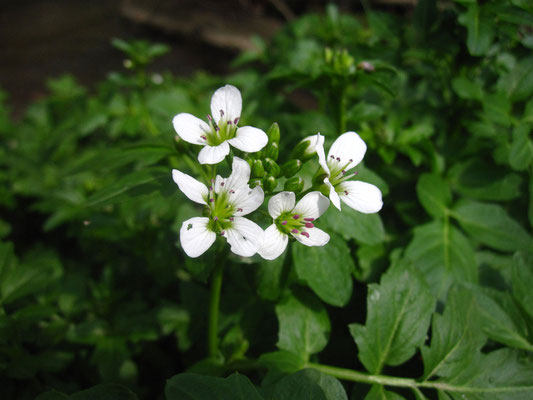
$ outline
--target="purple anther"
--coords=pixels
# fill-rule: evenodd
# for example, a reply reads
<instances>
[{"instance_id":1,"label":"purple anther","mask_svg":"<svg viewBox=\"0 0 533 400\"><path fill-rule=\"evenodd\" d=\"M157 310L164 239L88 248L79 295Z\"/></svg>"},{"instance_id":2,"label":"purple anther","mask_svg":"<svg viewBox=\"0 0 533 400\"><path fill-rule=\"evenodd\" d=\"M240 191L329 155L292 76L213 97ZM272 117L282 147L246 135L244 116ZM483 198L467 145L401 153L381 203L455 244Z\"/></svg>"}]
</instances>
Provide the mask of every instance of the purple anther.
<instances>
[{"instance_id":1,"label":"purple anther","mask_svg":"<svg viewBox=\"0 0 533 400\"><path fill-rule=\"evenodd\" d=\"M224 184L226 183L222 181L220 184L222 186L226 185Z\"/></svg>"},{"instance_id":2,"label":"purple anther","mask_svg":"<svg viewBox=\"0 0 533 400\"><path fill-rule=\"evenodd\" d=\"M229 220L231 222L235 221L234 220L234 217L230 217Z\"/></svg>"},{"instance_id":3,"label":"purple anther","mask_svg":"<svg viewBox=\"0 0 533 400\"><path fill-rule=\"evenodd\" d=\"M346 171L344 170L341 171L343 176L344 175L346 174Z\"/></svg>"},{"instance_id":4,"label":"purple anther","mask_svg":"<svg viewBox=\"0 0 533 400\"><path fill-rule=\"evenodd\" d=\"M350 164L352 161L353 163L353 159L349 159Z\"/></svg>"},{"instance_id":5,"label":"purple anther","mask_svg":"<svg viewBox=\"0 0 533 400\"><path fill-rule=\"evenodd\" d=\"M224 111L222 110L220 110L220 113L221 117L224 117Z\"/></svg>"},{"instance_id":6,"label":"purple anther","mask_svg":"<svg viewBox=\"0 0 533 400\"><path fill-rule=\"evenodd\" d=\"M301 232L302 235L308 238L309 238L309 233L307 232Z\"/></svg>"},{"instance_id":7,"label":"purple anther","mask_svg":"<svg viewBox=\"0 0 533 400\"><path fill-rule=\"evenodd\" d=\"M212 191L213 190L213 186L210 185L209 187L209 191Z\"/></svg>"},{"instance_id":8,"label":"purple anther","mask_svg":"<svg viewBox=\"0 0 533 400\"><path fill-rule=\"evenodd\" d=\"M234 124L237 125L239 121L239 117L237 117L236 119L235 117Z\"/></svg>"},{"instance_id":9,"label":"purple anther","mask_svg":"<svg viewBox=\"0 0 533 400\"><path fill-rule=\"evenodd\" d=\"M300 215L298 214L294 214L293 217L295 219L299 219L300 217Z\"/></svg>"},{"instance_id":10,"label":"purple anther","mask_svg":"<svg viewBox=\"0 0 533 400\"><path fill-rule=\"evenodd\" d=\"M209 202L212 202L210 203L214 202L214 200L212 197L210 200L209 198Z\"/></svg>"},{"instance_id":11,"label":"purple anther","mask_svg":"<svg viewBox=\"0 0 533 400\"><path fill-rule=\"evenodd\" d=\"M295 228L291 230L292 233L297 234L299 233L298 229L295 229Z\"/></svg>"},{"instance_id":12,"label":"purple anther","mask_svg":"<svg viewBox=\"0 0 533 400\"><path fill-rule=\"evenodd\" d=\"M231 121L227 121L227 125L232 125L232 121L230 120Z\"/></svg>"},{"instance_id":13,"label":"purple anther","mask_svg":"<svg viewBox=\"0 0 533 400\"><path fill-rule=\"evenodd\" d=\"M280 223L283 225L287 225L287 221L285 220Z\"/></svg>"},{"instance_id":14,"label":"purple anther","mask_svg":"<svg viewBox=\"0 0 533 400\"><path fill-rule=\"evenodd\" d=\"M241 212L244 210L241 208L237 208L237 212Z\"/></svg>"},{"instance_id":15,"label":"purple anther","mask_svg":"<svg viewBox=\"0 0 533 400\"><path fill-rule=\"evenodd\" d=\"M353 174L354 176L358 174L358 171L354 171Z\"/></svg>"},{"instance_id":16,"label":"purple anther","mask_svg":"<svg viewBox=\"0 0 533 400\"><path fill-rule=\"evenodd\" d=\"M346 195L348 195L348 191L345 190L344 193Z\"/></svg>"},{"instance_id":17,"label":"purple anther","mask_svg":"<svg viewBox=\"0 0 533 400\"><path fill-rule=\"evenodd\" d=\"M236 192L233 190L228 191L231 193L229 194L233 194Z\"/></svg>"},{"instance_id":18,"label":"purple anther","mask_svg":"<svg viewBox=\"0 0 533 400\"><path fill-rule=\"evenodd\" d=\"M314 224L310 222L306 222L308 223L305 223L305 227L308 228L314 228Z\"/></svg>"},{"instance_id":19,"label":"purple anther","mask_svg":"<svg viewBox=\"0 0 533 400\"><path fill-rule=\"evenodd\" d=\"M216 216L212 219L215 221L218 221L219 217L218 219L218 216Z\"/></svg>"},{"instance_id":20,"label":"purple anther","mask_svg":"<svg viewBox=\"0 0 533 400\"><path fill-rule=\"evenodd\" d=\"M207 114L207 118L209 122L212 122L213 121L211 115L209 114Z\"/></svg>"},{"instance_id":21,"label":"purple anther","mask_svg":"<svg viewBox=\"0 0 533 400\"><path fill-rule=\"evenodd\" d=\"M336 158L336 159L339 163L341 161L339 157Z\"/></svg>"},{"instance_id":22,"label":"purple anther","mask_svg":"<svg viewBox=\"0 0 533 400\"><path fill-rule=\"evenodd\" d=\"M304 218L304 221L308 221L309 222L314 221L314 218Z\"/></svg>"},{"instance_id":23,"label":"purple anther","mask_svg":"<svg viewBox=\"0 0 533 400\"><path fill-rule=\"evenodd\" d=\"M204 140L207 140L207 137L204 135L199 136Z\"/></svg>"},{"instance_id":24,"label":"purple anther","mask_svg":"<svg viewBox=\"0 0 533 400\"><path fill-rule=\"evenodd\" d=\"M220 234L222 236L226 235L225 234L225 231L221 231Z\"/></svg>"},{"instance_id":25,"label":"purple anther","mask_svg":"<svg viewBox=\"0 0 533 400\"><path fill-rule=\"evenodd\" d=\"M330 155L331 160L332 159L335 159L334 155Z\"/></svg>"},{"instance_id":26,"label":"purple anther","mask_svg":"<svg viewBox=\"0 0 533 400\"><path fill-rule=\"evenodd\" d=\"M216 126L215 124L215 128L214 126L216 132L218 132L220 129L217 124Z\"/></svg>"}]
</instances>

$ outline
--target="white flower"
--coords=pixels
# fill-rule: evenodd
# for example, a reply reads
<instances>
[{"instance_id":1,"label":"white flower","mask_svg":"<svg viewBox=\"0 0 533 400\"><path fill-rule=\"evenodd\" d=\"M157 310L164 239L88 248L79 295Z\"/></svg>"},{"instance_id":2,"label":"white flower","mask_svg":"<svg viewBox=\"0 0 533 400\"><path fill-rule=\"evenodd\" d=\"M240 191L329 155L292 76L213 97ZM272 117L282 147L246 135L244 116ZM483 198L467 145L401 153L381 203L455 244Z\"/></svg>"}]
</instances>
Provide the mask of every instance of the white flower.
<instances>
[{"instance_id":1,"label":"white flower","mask_svg":"<svg viewBox=\"0 0 533 400\"><path fill-rule=\"evenodd\" d=\"M223 160L230 150L229 144L244 152L256 152L262 149L268 143L268 138L265 132L260 129L249 126L237 127L241 115L242 105L241 93L235 86L227 85L216 90L211 99L211 109L212 117L208 115L208 123L188 113L177 114L173 119L173 126L180 138L190 143L204 146L198 156L198 161L202 164L216 164Z\"/></svg>"},{"instance_id":2,"label":"white flower","mask_svg":"<svg viewBox=\"0 0 533 400\"><path fill-rule=\"evenodd\" d=\"M263 236L263 240L258 252L265 259L272 260L281 255L287 246L288 242L288 236L291 235L302 244L309 246L323 246L328 243L330 238L328 234L321 230L315 227L313 222L317 219L326 211L329 206L329 200L319 192L315 191L307 194L295 205L295 193L284 191L272 197L269 202L268 207L269 212L273 220L273 224L266 229Z\"/></svg>"},{"instance_id":3,"label":"white flower","mask_svg":"<svg viewBox=\"0 0 533 400\"><path fill-rule=\"evenodd\" d=\"M264 199L264 194L261 187L250 188L248 184L250 177L250 168L247 162L237 157L233 157L232 172L228 178L216 177L209 187L190 176L174 169L172 173L173 179L180 189L190 200L207 206L208 217L195 217L183 222L180 232L180 242L186 254L191 257L198 257L210 248L218 234L226 238L231 247L231 251L240 256L247 257L254 255L257 251L263 231L258 225L243 216L255 211L262 203Z\"/></svg>"},{"instance_id":4,"label":"white flower","mask_svg":"<svg viewBox=\"0 0 533 400\"><path fill-rule=\"evenodd\" d=\"M362 213L374 213L379 211L383 206L381 190L374 185L359 181L347 181L351 178L358 174L357 172L351 173L347 172L353 168L362 161L367 147L365 143L357 133L353 132L346 132L338 137L332 145L329 151L326 159L324 148L324 138L319 132L316 136L316 151L319 158L319 163L325 175L323 182L329 189L329 197L331 201L337 209L341 210L341 205L340 200L350 207Z\"/></svg>"}]
</instances>

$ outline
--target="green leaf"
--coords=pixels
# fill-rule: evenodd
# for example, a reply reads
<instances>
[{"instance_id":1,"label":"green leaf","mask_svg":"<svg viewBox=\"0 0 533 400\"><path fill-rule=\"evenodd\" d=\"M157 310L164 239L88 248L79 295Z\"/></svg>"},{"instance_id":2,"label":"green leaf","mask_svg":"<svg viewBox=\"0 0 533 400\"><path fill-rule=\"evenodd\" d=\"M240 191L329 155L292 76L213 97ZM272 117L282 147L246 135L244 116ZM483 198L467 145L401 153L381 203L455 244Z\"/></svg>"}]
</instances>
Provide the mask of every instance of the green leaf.
<instances>
[{"instance_id":1,"label":"green leaf","mask_svg":"<svg viewBox=\"0 0 533 400\"><path fill-rule=\"evenodd\" d=\"M350 331L359 349L359 358L367 370L373 373L380 373L384 365L399 365L411 358L417 349L425 340L435 302L433 297L425 283L418 273L405 265L398 263L382 276L380 284L372 284L368 286L367 307L367 316L365 326L354 324L349 325Z\"/></svg>"},{"instance_id":2,"label":"green leaf","mask_svg":"<svg viewBox=\"0 0 533 400\"><path fill-rule=\"evenodd\" d=\"M397 393L385 390L385 387L382 385L373 385L369 393L365 396L364 400L405 400L405 398Z\"/></svg>"},{"instance_id":3,"label":"green leaf","mask_svg":"<svg viewBox=\"0 0 533 400\"><path fill-rule=\"evenodd\" d=\"M481 317L481 326L486 335L493 340L511 347L531 351L533 351L533 345L527 340L528 332L527 324L514 301L508 292L500 292L488 289L482 290L474 288L473 292L478 309L478 313Z\"/></svg>"},{"instance_id":4,"label":"green leaf","mask_svg":"<svg viewBox=\"0 0 533 400\"><path fill-rule=\"evenodd\" d=\"M470 235L480 242L495 249L506 251L527 250L531 250L533 242L529 234L525 231L523 227L510 217L503 208L498 205L466 200L459 201L452 214L458 221L462 228L466 230Z\"/></svg>"},{"instance_id":5,"label":"green leaf","mask_svg":"<svg viewBox=\"0 0 533 400\"><path fill-rule=\"evenodd\" d=\"M287 252L284 252L282 255L273 261L261 260L256 277L258 295L265 300L277 300L280 296L284 281L284 266L286 262L286 258Z\"/></svg>"},{"instance_id":6,"label":"green leaf","mask_svg":"<svg viewBox=\"0 0 533 400\"><path fill-rule=\"evenodd\" d=\"M502 76L498 82L498 88L506 93L508 98L513 102L521 101L530 99L533 93L533 56L530 56L519 61L511 71L507 74Z\"/></svg>"},{"instance_id":7,"label":"green leaf","mask_svg":"<svg viewBox=\"0 0 533 400\"><path fill-rule=\"evenodd\" d=\"M80 392L78 392L68 397L69 400L136 400L137 396L127 388L116 384L101 384Z\"/></svg>"},{"instance_id":8,"label":"green leaf","mask_svg":"<svg viewBox=\"0 0 533 400\"><path fill-rule=\"evenodd\" d=\"M497 124L505 126L509 126L511 123L511 103L505 93L500 92L493 94L488 94L483 97L482 101L484 113L484 117L488 120Z\"/></svg>"},{"instance_id":9,"label":"green leaf","mask_svg":"<svg viewBox=\"0 0 533 400\"><path fill-rule=\"evenodd\" d=\"M336 306L344 306L349 300L351 296L353 287L353 283L351 275L354 269L354 264L350 254L350 251L344 240L333 234L327 246L319 247L311 247L295 244L292 248L292 252L295 270L298 278L302 280L326 303Z\"/></svg>"},{"instance_id":10,"label":"green leaf","mask_svg":"<svg viewBox=\"0 0 533 400\"><path fill-rule=\"evenodd\" d=\"M476 283L478 279L477 265L474 252L468 239L447 220L441 221L436 221L415 228L413 239L408 246L405 253L405 258L411 261L416 268L421 272L434 295L440 299L445 298L448 289L453 282L469 282Z\"/></svg>"},{"instance_id":11,"label":"green leaf","mask_svg":"<svg viewBox=\"0 0 533 400\"><path fill-rule=\"evenodd\" d=\"M466 196L475 198L481 200L502 201L514 199L520 197L521 193L522 178L518 174L505 172L506 169L475 159L466 162L455 164L450 170L448 176L449 181L454 190Z\"/></svg>"},{"instance_id":12,"label":"green leaf","mask_svg":"<svg viewBox=\"0 0 533 400\"><path fill-rule=\"evenodd\" d=\"M384 242L385 238L385 230L379 213L369 214L364 214L354 210L343 204L342 212L332 208L321 219L326 225L329 232L333 231L341 235L347 240L354 239L363 244L374 245Z\"/></svg>"},{"instance_id":13,"label":"green leaf","mask_svg":"<svg viewBox=\"0 0 533 400\"><path fill-rule=\"evenodd\" d=\"M416 188L417 194L421 204L430 215L436 218L445 216L449 205L451 204L452 196L449 186L442 178L434 174L422 174L418 180Z\"/></svg>"},{"instance_id":14,"label":"green leaf","mask_svg":"<svg viewBox=\"0 0 533 400\"><path fill-rule=\"evenodd\" d=\"M424 373L423 377L425 381L437 376L448 378L453 377L458 369L469 364L475 352L479 351L486 341L486 337L479 328L479 322L478 309L472 293L466 289L455 286L449 292L443 315L437 313L433 314L431 342L429 346L422 346L421 351L424 364Z\"/></svg>"},{"instance_id":15,"label":"green leaf","mask_svg":"<svg viewBox=\"0 0 533 400\"><path fill-rule=\"evenodd\" d=\"M523 123L529 124L533 124L533 98L526 103L523 115L521 121Z\"/></svg>"},{"instance_id":16,"label":"green leaf","mask_svg":"<svg viewBox=\"0 0 533 400\"><path fill-rule=\"evenodd\" d=\"M533 317L533 292L531 289L531 282L533 282L533 256L529 253L523 253L519 252L514 255L512 270L512 282L513 296L521 305L523 310L527 312L532 319Z\"/></svg>"},{"instance_id":17,"label":"green leaf","mask_svg":"<svg viewBox=\"0 0 533 400\"><path fill-rule=\"evenodd\" d=\"M478 82L468 78L465 76L460 76L452 79L452 86L454 90L458 95L460 97L464 99L475 100L481 100L483 95L481 84Z\"/></svg>"},{"instance_id":18,"label":"green leaf","mask_svg":"<svg viewBox=\"0 0 533 400\"><path fill-rule=\"evenodd\" d=\"M527 400L533 397L533 385L531 377L533 373L533 367L524 360L516 351L509 349L501 349L485 355L479 352L474 353L468 364L461 362L456 363L453 376L449 378L439 380L434 383L441 390L446 392L452 398L456 400Z\"/></svg>"},{"instance_id":19,"label":"green leaf","mask_svg":"<svg viewBox=\"0 0 533 400\"><path fill-rule=\"evenodd\" d=\"M305 361L300 355L293 353L289 351L280 350L275 352L267 353L262 354L259 359L258 362L263 366L270 370L274 370L281 373L287 374L296 372L302 369L305 365Z\"/></svg>"},{"instance_id":20,"label":"green leaf","mask_svg":"<svg viewBox=\"0 0 533 400\"><path fill-rule=\"evenodd\" d=\"M514 169L520 171L525 170L530 166L533 159L533 144L528 135L531 128L525 124L521 124L514 127L511 147L509 153L509 165Z\"/></svg>"},{"instance_id":21,"label":"green leaf","mask_svg":"<svg viewBox=\"0 0 533 400\"><path fill-rule=\"evenodd\" d=\"M293 400L297 399L316 400L349 400L341 383L336 379L328 375L312 369L305 369L288 376L279 381L273 389L271 398L278 400Z\"/></svg>"},{"instance_id":22,"label":"green leaf","mask_svg":"<svg viewBox=\"0 0 533 400\"><path fill-rule=\"evenodd\" d=\"M377 105L363 102L359 102L353 107L349 110L346 117L349 121L353 121L355 124L361 124L362 122L371 121L379 118L383 116L384 112L383 108Z\"/></svg>"},{"instance_id":23,"label":"green leaf","mask_svg":"<svg viewBox=\"0 0 533 400\"><path fill-rule=\"evenodd\" d=\"M220 400L262 400L263 398L246 376L235 373L224 379L220 378L189 373L184 373L176 375L168 380L165 389L165 396L166 400L211 400L215 399Z\"/></svg>"},{"instance_id":24,"label":"green leaf","mask_svg":"<svg viewBox=\"0 0 533 400\"><path fill-rule=\"evenodd\" d=\"M330 321L326 310L320 301L310 293L301 291L293 296L289 296L276 306L276 313L279 323L279 334L277 345L280 349L295 353L307 359L309 355L320 352L328 343L330 330Z\"/></svg>"},{"instance_id":25,"label":"green leaf","mask_svg":"<svg viewBox=\"0 0 533 400\"><path fill-rule=\"evenodd\" d=\"M476 2L468 5L467 12L460 15L458 19L460 24L466 27L467 31L467 46L471 55L476 56L481 56L487 53L493 40L494 34L493 25L488 15L486 15Z\"/></svg>"}]
</instances>

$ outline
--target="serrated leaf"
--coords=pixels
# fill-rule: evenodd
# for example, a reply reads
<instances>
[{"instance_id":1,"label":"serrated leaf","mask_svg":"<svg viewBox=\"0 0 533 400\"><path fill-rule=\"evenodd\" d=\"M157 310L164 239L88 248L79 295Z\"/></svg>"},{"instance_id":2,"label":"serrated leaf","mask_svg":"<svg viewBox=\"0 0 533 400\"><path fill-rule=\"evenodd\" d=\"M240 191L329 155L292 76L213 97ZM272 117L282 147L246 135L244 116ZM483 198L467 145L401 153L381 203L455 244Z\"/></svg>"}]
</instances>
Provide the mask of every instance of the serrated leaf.
<instances>
[{"instance_id":1,"label":"serrated leaf","mask_svg":"<svg viewBox=\"0 0 533 400\"><path fill-rule=\"evenodd\" d=\"M357 344L359 352L358 357L368 371L379 374L384 365L399 365L412 357L418 347L424 342L435 303L434 299L425 283L418 273L402 263L398 263L383 275L379 284L370 284L367 299L367 316L365 325L353 324L349 325L350 331Z\"/></svg>"},{"instance_id":2,"label":"serrated leaf","mask_svg":"<svg viewBox=\"0 0 533 400\"><path fill-rule=\"evenodd\" d=\"M513 296L521 305L523 309L528 313L531 318L533 318L533 292L531 289L531 282L533 282L533 256L529 253L516 253L514 257L512 269L512 282Z\"/></svg>"},{"instance_id":3,"label":"serrated leaf","mask_svg":"<svg viewBox=\"0 0 533 400\"><path fill-rule=\"evenodd\" d=\"M452 399L459 400L527 400L533 397L533 383L531 377L533 373L533 366L525 362L515 350L507 349L502 349L486 354L475 352L469 364L457 363L455 371L456 375L451 378L431 382L431 386L437 387L448 394Z\"/></svg>"},{"instance_id":4,"label":"serrated leaf","mask_svg":"<svg viewBox=\"0 0 533 400\"><path fill-rule=\"evenodd\" d=\"M313 369L305 369L281 379L274 387L270 398L280 400L293 400L297 399L316 400L349 400L341 383L333 377L325 374Z\"/></svg>"},{"instance_id":5,"label":"serrated leaf","mask_svg":"<svg viewBox=\"0 0 533 400\"><path fill-rule=\"evenodd\" d=\"M329 242L326 246L320 247L316 246L312 247L297 245L293 246L292 251L294 265L298 278L302 280L326 303L336 306L342 306L346 304L351 297L353 286L353 281L351 275L354 268L354 264L350 254L350 251L344 240L331 233Z\"/></svg>"},{"instance_id":6,"label":"serrated leaf","mask_svg":"<svg viewBox=\"0 0 533 400\"><path fill-rule=\"evenodd\" d=\"M518 308L511 297L508 292L499 292L494 290L473 288L473 293L478 309L478 313L481 317L481 326L486 335L493 340L511 347L531 351L533 351L533 345L528 340L528 331L527 324Z\"/></svg>"},{"instance_id":7,"label":"serrated leaf","mask_svg":"<svg viewBox=\"0 0 533 400\"><path fill-rule=\"evenodd\" d=\"M508 98L513 102L529 99L533 93L533 57L530 56L519 61L511 71L507 74L502 76L498 82L498 88L506 93Z\"/></svg>"},{"instance_id":8,"label":"serrated leaf","mask_svg":"<svg viewBox=\"0 0 533 400\"><path fill-rule=\"evenodd\" d=\"M354 210L344 205L341 212L333 208L322 217L320 221L324 221L328 228L328 232L332 231L341 235L347 240L354 239L363 244L374 245L384 242L385 238L385 230L379 213L369 214L364 214Z\"/></svg>"},{"instance_id":9,"label":"serrated leaf","mask_svg":"<svg viewBox=\"0 0 533 400\"><path fill-rule=\"evenodd\" d=\"M533 144L529 137L529 133L531 129L527 124L521 124L514 127L511 145L509 152L509 164L513 169L521 171L527 169L531 164L533 160Z\"/></svg>"},{"instance_id":10,"label":"serrated leaf","mask_svg":"<svg viewBox=\"0 0 533 400\"><path fill-rule=\"evenodd\" d=\"M292 352L306 358L310 355L321 351L328 344L330 329L330 321L326 310L320 301L314 297L311 293L300 291L296 295L288 297L276 306L276 313L279 323L278 348Z\"/></svg>"},{"instance_id":11,"label":"serrated leaf","mask_svg":"<svg viewBox=\"0 0 533 400\"><path fill-rule=\"evenodd\" d=\"M463 200L456 205L452 214L458 221L462 228L466 230L470 235L480 242L495 249L507 251L526 250L531 250L533 243L530 236L521 225L511 218L501 206L473 201Z\"/></svg>"},{"instance_id":12,"label":"serrated leaf","mask_svg":"<svg viewBox=\"0 0 533 400\"><path fill-rule=\"evenodd\" d=\"M263 398L246 376L235 373L224 379L220 378L189 373L184 373L175 376L169 379L165 387L165 396L166 400L211 400L215 399L220 400L262 400Z\"/></svg>"},{"instance_id":13,"label":"serrated leaf","mask_svg":"<svg viewBox=\"0 0 533 400\"><path fill-rule=\"evenodd\" d=\"M453 282L477 282L478 276L475 254L469 241L464 235L447 220L444 221L437 221L416 227L414 231L414 236L407 248L405 254L406 259L412 262L416 269L421 272L436 298L443 299Z\"/></svg>"},{"instance_id":14,"label":"serrated leaf","mask_svg":"<svg viewBox=\"0 0 533 400\"><path fill-rule=\"evenodd\" d=\"M448 185L440 176L433 174L422 174L417 183L416 189L418 197L422 205L430 215L437 218L445 216L452 199L452 195Z\"/></svg>"},{"instance_id":15,"label":"serrated leaf","mask_svg":"<svg viewBox=\"0 0 533 400\"><path fill-rule=\"evenodd\" d=\"M69 400L136 400L137 396L127 388L117 384L101 384L80 392L78 392L68 397Z\"/></svg>"},{"instance_id":16,"label":"serrated leaf","mask_svg":"<svg viewBox=\"0 0 533 400\"><path fill-rule=\"evenodd\" d=\"M477 305L471 292L463 288L453 287L449 292L443 315L433 313L431 342L429 346L422 346L421 351L424 363L424 372L423 379L427 380L435 376L446 377L453 377L461 364L468 365L473 353L481 348L487 340L479 328L479 321Z\"/></svg>"},{"instance_id":17,"label":"serrated leaf","mask_svg":"<svg viewBox=\"0 0 533 400\"><path fill-rule=\"evenodd\" d=\"M487 53L493 40L494 34L493 26L489 18L476 3L468 4L467 12L459 16L458 22L467 28L467 46L471 55L476 56L481 56Z\"/></svg>"}]
</instances>

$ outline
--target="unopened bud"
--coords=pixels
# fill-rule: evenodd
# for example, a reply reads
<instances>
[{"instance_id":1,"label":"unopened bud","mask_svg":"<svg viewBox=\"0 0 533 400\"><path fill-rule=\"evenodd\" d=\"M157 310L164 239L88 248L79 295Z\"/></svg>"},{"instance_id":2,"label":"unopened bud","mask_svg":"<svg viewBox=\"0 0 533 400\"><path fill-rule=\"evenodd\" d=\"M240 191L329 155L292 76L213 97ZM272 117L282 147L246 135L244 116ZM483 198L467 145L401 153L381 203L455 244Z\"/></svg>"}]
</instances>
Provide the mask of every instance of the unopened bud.
<instances>
[{"instance_id":1,"label":"unopened bud","mask_svg":"<svg viewBox=\"0 0 533 400\"><path fill-rule=\"evenodd\" d=\"M300 177L292 177L285 182L284 189L286 191L291 191L296 193L297 194L302 191L302 190L304 186L304 180Z\"/></svg>"},{"instance_id":2,"label":"unopened bud","mask_svg":"<svg viewBox=\"0 0 533 400\"><path fill-rule=\"evenodd\" d=\"M250 187L253 188L258 186L261 187L263 186L263 182L262 179L252 179L250 182Z\"/></svg>"},{"instance_id":3,"label":"unopened bud","mask_svg":"<svg viewBox=\"0 0 533 400\"><path fill-rule=\"evenodd\" d=\"M251 171L253 177L260 178L264 176L265 170L263 164L261 160L254 160Z\"/></svg>"},{"instance_id":4,"label":"unopened bud","mask_svg":"<svg viewBox=\"0 0 533 400\"><path fill-rule=\"evenodd\" d=\"M274 143L279 144L280 137L280 133L279 126L275 121L270 127L267 132L267 135L269 139L268 143Z\"/></svg>"},{"instance_id":5,"label":"unopened bud","mask_svg":"<svg viewBox=\"0 0 533 400\"><path fill-rule=\"evenodd\" d=\"M318 135L313 135L307 137L303 139L296 145L291 154L291 158L297 158L306 161L311 158L316 154L316 147L318 140Z\"/></svg>"},{"instance_id":6,"label":"unopened bud","mask_svg":"<svg viewBox=\"0 0 533 400\"><path fill-rule=\"evenodd\" d=\"M267 192L271 192L275 190L277 186L277 180L276 178L272 176L268 176L265 180L264 178L263 184L264 190Z\"/></svg>"},{"instance_id":7,"label":"unopened bud","mask_svg":"<svg viewBox=\"0 0 533 400\"><path fill-rule=\"evenodd\" d=\"M273 159L273 160L277 160L279 152L279 147L277 143L274 142L270 144L263 150L262 155L263 157L267 157Z\"/></svg>"},{"instance_id":8,"label":"unopened bud","mask_svg":"<svg viewBox=\"0 0 533 400\"><path fill-rule=\"evenodd\" d=\"M278 177L281 171L280 167L275 161L270 158L266 158L262 161L266 171L271 175L276 178Z\"/></svg>"},{"instance_id":9,"label":"unopened bud","mask_svg":"<svg viewBox=\"0 0 533 400\"><path fill-rule=\"evenodd\" d=\"M297 159L293 159L293 160L288 161L282 165L281 170L282 175L287 178L290 178L300 171L303 165L301 160Z\"/></svg>"}]
</instances>

